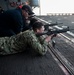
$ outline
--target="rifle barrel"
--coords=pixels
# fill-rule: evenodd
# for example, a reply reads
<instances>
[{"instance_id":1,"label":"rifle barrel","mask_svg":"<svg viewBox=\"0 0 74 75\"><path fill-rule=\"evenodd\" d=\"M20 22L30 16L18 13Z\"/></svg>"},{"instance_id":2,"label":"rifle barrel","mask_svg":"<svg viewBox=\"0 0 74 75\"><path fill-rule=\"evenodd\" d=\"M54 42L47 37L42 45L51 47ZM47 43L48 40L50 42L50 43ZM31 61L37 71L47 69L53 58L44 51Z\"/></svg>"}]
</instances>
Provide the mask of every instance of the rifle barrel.
<instances>
[{"instance_id":1,"label":"rifle barrel","mask_svg":"<svg viewBox=\"0 0 74 75\"><path fill-rule=\"evenodd\" d=\"M65 29L58 30L48 31L43 33L35 34L38 36L45 35L45 34L49 35L62 33L69 31L69 28L65 28Z\"/></svg>"},{"instance_id":2,"label":"rifle barrel","mask_svg":"<svg viewBox=\"0 0 74 75\"><path fill-rule=\"evenodd\" d=\"M50 24L46 24L43 26L52 26L62 24L64 23L52 23Z\"/></svg>"}]
</instances>

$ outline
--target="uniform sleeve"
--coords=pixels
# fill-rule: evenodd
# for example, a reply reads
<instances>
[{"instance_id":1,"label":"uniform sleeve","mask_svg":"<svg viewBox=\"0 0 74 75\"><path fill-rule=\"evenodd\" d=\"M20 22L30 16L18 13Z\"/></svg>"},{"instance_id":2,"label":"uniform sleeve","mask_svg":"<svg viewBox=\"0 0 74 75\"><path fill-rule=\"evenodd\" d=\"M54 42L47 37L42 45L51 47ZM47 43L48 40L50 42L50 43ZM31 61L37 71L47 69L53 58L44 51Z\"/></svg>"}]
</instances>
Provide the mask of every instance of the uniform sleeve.
<instances>
[{"instance_id":1,"label":"uniform sleeve","mask_svg":"<svg viewBox=\"0 0 74 75\"><path fill-rule=\"evenodd\" d=\"M47 51L47 46L48 44L45 40L40 38L40 39L36 37L36 36L32 34L28 39L30 40L28 40L30 45L30 47L31 45L33 49L41 55L45 55ZM39 40L41 39L41 41Z\"/></svg>"},{"instance_id":2,"label":"uniform sleeve","mask_svg":"<svg viewBox=\"0 0 74 75\"><path fill-rule=\"evenodd\" d=\"M18 11L17 14L14 14L13 19L16 25L13 26L15 27L12 27L15 32L18 33L22 31L24 23L23 25L23 21L22 16Z\"/></svg>"}]
</instances>

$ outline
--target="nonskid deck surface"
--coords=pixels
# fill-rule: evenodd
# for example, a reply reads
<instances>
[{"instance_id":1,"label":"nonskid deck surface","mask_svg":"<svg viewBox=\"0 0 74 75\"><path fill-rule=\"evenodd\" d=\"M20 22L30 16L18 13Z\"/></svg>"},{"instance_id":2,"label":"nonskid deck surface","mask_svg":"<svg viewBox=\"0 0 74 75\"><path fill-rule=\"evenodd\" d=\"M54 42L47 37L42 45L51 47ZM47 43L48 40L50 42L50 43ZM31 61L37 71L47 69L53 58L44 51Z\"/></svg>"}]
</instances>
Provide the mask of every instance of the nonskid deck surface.
<instances>
[{"instance_id":1,"label":"nonskid deck surface","mask_svg":"<svg viewBox=\"0 0 74 75\"><path fill-rule=\"evenodd\" d=\"M44 56L40 56L32 54L31 55L31 51L30 53L26 52L28 53L24 52L22 53L20 53L12 55L4 56L0 56L0 75L60 75L58 74L62 75L66 75L64 73L53 58L49 52L46 52L48 53Z\"/></svg>"}]
</instances>

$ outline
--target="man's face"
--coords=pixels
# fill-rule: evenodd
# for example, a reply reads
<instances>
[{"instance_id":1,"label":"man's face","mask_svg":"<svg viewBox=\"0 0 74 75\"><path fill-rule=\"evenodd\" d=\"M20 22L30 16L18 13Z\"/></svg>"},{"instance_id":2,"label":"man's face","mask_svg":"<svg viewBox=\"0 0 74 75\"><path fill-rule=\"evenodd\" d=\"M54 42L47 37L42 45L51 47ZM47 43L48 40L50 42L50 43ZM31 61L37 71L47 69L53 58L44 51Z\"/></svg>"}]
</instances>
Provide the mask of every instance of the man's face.
<instances>
[{"instance_id":1,"label":"man's face","mask_svg":"<svg viewBox=\"0 0 74 75\"><path fill-rule=\"evenodd\" d=\"M29 16L28 11L22 10L22 15L27 19Z\"/></svg>"},{"instance_id":2,"label":"man's face","mask_svg":"<svg viewBox=\"0 0 74 75\"><path fill-rule=\"evenodd\" d=\"M40 29L37 29L37 33L43 33L45 29L43 25Z\"/></svg>"}]
</instances>

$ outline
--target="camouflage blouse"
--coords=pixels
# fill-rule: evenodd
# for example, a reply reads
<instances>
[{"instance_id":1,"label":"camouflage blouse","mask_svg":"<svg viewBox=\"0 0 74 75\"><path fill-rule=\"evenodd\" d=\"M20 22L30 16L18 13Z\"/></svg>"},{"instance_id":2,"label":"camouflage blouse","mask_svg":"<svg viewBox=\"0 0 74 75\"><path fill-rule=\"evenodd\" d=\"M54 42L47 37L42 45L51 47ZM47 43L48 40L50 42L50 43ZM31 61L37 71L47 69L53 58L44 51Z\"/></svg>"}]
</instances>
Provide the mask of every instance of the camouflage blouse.
<instances>
[{"instance_id":1,"label":"camouflage blouse","mask_svg":"<svg viewBox=\"0 0 74 75\"><path fill-rule=\"evenodd\" d=\"M9 37L1 37L0 40L0 55L14 54L15 53L21 52L25 50L27 50L25 49L29 46L28 45L32 47L36 52L42 55L46 54L47 50L47 44L49 43L45 42L44 38L40 37L36 37L36 36L33 30L28 30L23 32L22 32L17 35L16 35Z\"/></svg>"}]
</instances>

